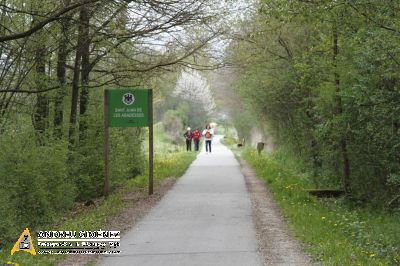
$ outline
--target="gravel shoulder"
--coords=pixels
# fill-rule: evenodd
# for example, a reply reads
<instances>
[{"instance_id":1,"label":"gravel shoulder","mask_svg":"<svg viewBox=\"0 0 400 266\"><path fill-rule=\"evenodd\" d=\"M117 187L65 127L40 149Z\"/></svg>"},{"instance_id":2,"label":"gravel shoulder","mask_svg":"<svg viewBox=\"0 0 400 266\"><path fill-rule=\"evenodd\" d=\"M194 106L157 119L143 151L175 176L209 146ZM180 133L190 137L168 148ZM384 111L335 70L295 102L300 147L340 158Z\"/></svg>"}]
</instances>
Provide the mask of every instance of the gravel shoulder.
<instances>
[{"instance_id":1,"label":"gravel shoulder","mask_svg":"<svg viewBox=\"0 0 400 266\"><path fill-rule=\"evenodd\" d=\"M256 234L259 246L259 251L264 260L264 265L294 265L298 266L313 265L312 261L304 252L301 246L290 234L286 224L281 214L279 209L273 200L272 194L263 183L256 175L254 171L245 160L240 160L242 172L245 178L247 188L249 192L252 203L253 213L253 219L256 229Z\"/></svg>"}]
</instances>

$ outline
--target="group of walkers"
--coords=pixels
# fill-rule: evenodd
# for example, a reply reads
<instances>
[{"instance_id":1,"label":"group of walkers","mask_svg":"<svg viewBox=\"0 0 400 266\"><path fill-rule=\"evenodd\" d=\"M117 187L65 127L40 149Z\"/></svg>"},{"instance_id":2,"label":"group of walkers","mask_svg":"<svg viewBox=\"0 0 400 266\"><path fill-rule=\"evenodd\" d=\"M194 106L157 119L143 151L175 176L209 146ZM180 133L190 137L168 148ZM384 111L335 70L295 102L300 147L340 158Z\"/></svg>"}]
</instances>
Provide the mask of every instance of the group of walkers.
<instances>
[{"instance_id":1,"label":"group of walkers","mask_svg":"<svg viewBox=\"0 0 400 266\"><path fill-rule=\"evenodd\" d=\"M186 140L186 147L187 151L191 151L192 149L192 140L194 143L194 148L195 152L199 152L199 144L202 137L204 137L206 149L206 153L210 152L211 154L211 145L212 139L214 135L214 129L208 124L202 132L201 134L198 128L197 128L193 131L192 132L190 127L188 127L186 133L185 131L184 136Z\"/></svg>"}]
</instances>

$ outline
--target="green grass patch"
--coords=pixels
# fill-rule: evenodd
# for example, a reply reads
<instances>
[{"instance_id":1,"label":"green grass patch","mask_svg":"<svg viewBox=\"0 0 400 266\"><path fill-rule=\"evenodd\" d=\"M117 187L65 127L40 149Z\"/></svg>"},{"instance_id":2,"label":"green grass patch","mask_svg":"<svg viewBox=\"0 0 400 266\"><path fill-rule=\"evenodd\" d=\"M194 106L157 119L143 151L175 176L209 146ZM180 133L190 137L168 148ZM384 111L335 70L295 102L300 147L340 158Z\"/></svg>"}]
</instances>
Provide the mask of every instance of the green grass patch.
<instances>
[{"instance_id":1,"label":"green grass patch","mask_svg":"<svg viewBox=\"0 0 400 266\"><path fill-rule=\"evenodd\" d=\"M142 175L129 180L127 180L120 184L123 189L118 189L115 191L96 208L89 210L67 218L59 225L55 225L44 228L37 228L37 230L68 230L77 231L84 230L93 231L101 229L105 225L107 218L115 216L122 212L126 206L123 200L122 200L124 193L140 189L144 189L147 185L147 175ZM154 177L155 185L159 184L159 182L168 177L180 177L187 169L196 156L195 153L179 152L174 153L169 153L156 156L155 160ZM17 252L11 258L10 253L13 243L9 243L4 249L0 251L0 263L14 262L20 265L54 265L65 257L64 255L40 255L32 256L25 252ZM36 242L34 229L30 228L32 236ZM24 228L21 228L21 234L22 232ZM17 239L19 235L14 236ZM36 245L36 252L38 249Z\"/></svg>"},{"instance_id":2,"label":"green grass patch","mask_svg":"<svg viewBox=\"0 0 400 266\"><path fill-rule=\"evenodd\" d=\"M233 147L237 145L238 142L237 141L234 137L230 136L224 136L223 140L222 138L222 143L227 146L229 147Z\"/></svg>"},{"instance_id":3,"label":"green grass patch","mask_svg":"<svg viewBox=\"0 0 400 266\"><path fill-rule=\"evenodd\" d=\"M156 185L162 180L167 177L178 177L182 176L196 156L195 152L177 152L175 153L163 154L157 155L154 159L154 181ZM126 183L130 189L139 188L143 188L147 186L147 175L142 175L130 180Z\"/></svg>"},{"instance_id":4,"label":"green grass patch","mask_svg":"<svg viewBox=\"0 0 400 266\"><path fill-rule=\"evenodd\" d=\"M400 265L400 213L389 214L379 210L353 208L347 204L344 199L316 199L303 190L313 186L307 175L301 174L296 170L296 163L278 151L272 154L263 153L259 156L256 150L247 149L241 154L244 158L255 170L258 176L272 192L276 201L295 236L305 244L306 250L316 261L320 261L324 265Z\"/></svg>"},{"instance_id":5,"label":"green grass patch","mask_svg":"<svg viewBox=\"0 0 400 266\"><path fill-rule=\"evenodd\" d=\"M186 149L185 142L183 135L184 131L182 134L182 138L180 142L176 142L173 138L164 132L162 123L161 122L154 124L154 150L155 156L162 156L165 154L170 153L174 153L187 150ZM148 154L148 138L147 136L144 140L143 145L144 149Z\"/></svg>"}]
</instances>

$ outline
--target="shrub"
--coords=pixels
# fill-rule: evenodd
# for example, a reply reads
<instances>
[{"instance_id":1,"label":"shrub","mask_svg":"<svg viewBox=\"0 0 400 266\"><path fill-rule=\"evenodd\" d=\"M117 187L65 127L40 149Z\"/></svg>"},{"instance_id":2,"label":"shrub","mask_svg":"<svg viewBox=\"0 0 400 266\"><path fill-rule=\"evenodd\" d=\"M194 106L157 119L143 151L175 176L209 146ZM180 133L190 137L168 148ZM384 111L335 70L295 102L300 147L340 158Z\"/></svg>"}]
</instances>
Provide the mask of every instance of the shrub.
<instances>
[{"instance_id":1,"label":"shrub","mask_svg":"<svg viewBox=\"0 0 400 266\"><path fill-rule=\"evenodd\" d=\"M56 144L50 143L45 146L37 146L32 140L35 136L31 133L15 133L12 135L2 135L0 142L0 212L1 219L0 224L0 234L4 240L15 238L15 230L19 231L26 227L35 227L39 225L48 223L68 209L72 206L76 195L76 188L72 180L68 179L67 167L65 163L67 159L67 144L60 142Z\"/></svg>"}]
</instances>

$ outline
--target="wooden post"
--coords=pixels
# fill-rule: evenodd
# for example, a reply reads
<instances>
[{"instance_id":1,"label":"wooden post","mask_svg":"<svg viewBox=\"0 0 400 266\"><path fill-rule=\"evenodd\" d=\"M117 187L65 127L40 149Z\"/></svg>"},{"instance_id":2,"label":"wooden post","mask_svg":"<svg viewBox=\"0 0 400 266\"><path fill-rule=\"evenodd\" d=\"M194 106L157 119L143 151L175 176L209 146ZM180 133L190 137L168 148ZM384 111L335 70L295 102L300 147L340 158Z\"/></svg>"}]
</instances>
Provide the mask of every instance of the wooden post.
<instances>
[{"instance_id":1,"label":"wooden post","mask_svg":"<svg viewBox=\"0 0 400 266\"><path fill-rule=\"evenodd\" d=\"M154 156L153 132L153 93L152 89L149 89L148 92L149 93L148 98L148 115L149 139L149 188L148 192L150 196L151 195L153 194L153 176L154 172L153 168Z\"/></svg>"},{"instance_id":2,"label":"wooden post","mask_svg":"<svg viewBox=\"0 0 400 266\"><path fill-rule=\"evenodd\" d=\"M107 197L109 193L109 128L108 121L108 104L109 100L108 91L104 89L104 189L103 193L105 197Z\"/></svg>"}]
</instances>

